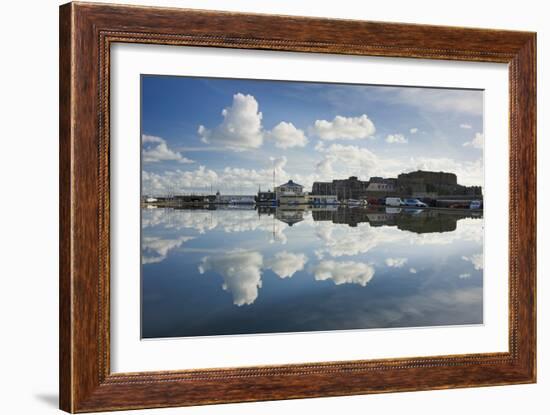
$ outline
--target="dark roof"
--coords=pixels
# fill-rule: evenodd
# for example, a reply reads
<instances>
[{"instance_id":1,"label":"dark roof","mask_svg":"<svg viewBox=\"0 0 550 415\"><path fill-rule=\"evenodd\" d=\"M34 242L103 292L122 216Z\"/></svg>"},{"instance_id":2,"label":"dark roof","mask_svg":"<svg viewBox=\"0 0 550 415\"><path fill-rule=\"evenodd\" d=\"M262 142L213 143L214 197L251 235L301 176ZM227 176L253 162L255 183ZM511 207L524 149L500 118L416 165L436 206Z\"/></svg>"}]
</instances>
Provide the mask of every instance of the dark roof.
<instances>
[{"instance_id":1,"label":"dark roof","mask_svg":"<svg viewBox=\"0 0 550 415\"><path fill-rule=\"evenodd\" d=\"M280 186L290 186L299 187L303 187L303 186L294 182L292 181L294 180L289 180L288 182Z\"/></svg>"}]
</instances>

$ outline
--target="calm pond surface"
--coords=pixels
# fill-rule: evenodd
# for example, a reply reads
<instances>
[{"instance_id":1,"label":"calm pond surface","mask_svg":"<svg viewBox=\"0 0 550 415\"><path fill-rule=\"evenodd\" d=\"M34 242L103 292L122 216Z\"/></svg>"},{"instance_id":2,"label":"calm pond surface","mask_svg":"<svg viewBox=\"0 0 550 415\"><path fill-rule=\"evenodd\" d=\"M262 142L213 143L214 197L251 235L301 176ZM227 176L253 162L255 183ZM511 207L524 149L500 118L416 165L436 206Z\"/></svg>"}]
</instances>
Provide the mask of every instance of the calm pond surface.
<instances>
[{"instance_id":1,"label":"calm pond surface","mask_svg":"<svg viewBox=\"0 0 550 415\"><path fill-rule=\"evenodd\" d=\"M386 328L475 324L483 324L483 217L478 213L390 208L373 209L359 208L309 209L259 208L221 208L213 209L182 209L142 208L142 338L148 338Z\"/></svg>"}]
</instances>

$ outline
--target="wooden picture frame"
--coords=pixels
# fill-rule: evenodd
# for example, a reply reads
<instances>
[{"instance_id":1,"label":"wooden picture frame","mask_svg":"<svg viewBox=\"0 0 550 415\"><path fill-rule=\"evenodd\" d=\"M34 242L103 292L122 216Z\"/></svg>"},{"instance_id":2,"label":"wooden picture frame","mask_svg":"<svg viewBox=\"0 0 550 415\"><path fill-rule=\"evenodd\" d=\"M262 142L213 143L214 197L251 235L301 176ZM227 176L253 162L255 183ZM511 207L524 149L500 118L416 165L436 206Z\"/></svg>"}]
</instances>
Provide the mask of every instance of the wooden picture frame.
<instances>
[{"instance_id":1,"label":"wooden picture frame","mask_svg":"<svg viewBox=\"0 0 550 415\"><path fill-rule=\"evenodd\" d=\"M98 4L70 3L60 7L60 408L69 412L83 412L329 396L527 383L536 381L536 68L536 33L358 21ZM116 42L287 51L504 63L509 65L510 180L509 285L509 352L428 357L336 362L313 362L273 366L135 373L110 373L109 268L110 264L109 179L109 78L110 46Z\"/></svg>"}]
</instances>

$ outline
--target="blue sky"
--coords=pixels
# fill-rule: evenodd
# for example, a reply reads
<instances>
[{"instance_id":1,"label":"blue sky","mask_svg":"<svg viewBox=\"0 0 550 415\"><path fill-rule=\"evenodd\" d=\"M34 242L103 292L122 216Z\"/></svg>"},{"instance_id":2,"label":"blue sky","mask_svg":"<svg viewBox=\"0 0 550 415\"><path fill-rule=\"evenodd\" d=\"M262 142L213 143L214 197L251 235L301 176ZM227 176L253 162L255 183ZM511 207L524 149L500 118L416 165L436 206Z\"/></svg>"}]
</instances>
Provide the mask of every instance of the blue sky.
<instances>
[{"instance_id":1,"label":"blue sky","mask_svg":"<svg viewBox=\"0 0 550 415\"><path fill-rule=\"evenodd\" d=\"M291 178L309 189L315 180L329 180L355 175L364 180L372 176L395 177L398 173L420 169L452 172L458 175L459 184L483 186L483 91L276 81L202 78L143 75L142 80L142 162L143 194L159 194L219 190L223 193L254 193L260 187L265 190L272 187L273 170L276 174L276 185Z\"/></svg>"}]
</instances>

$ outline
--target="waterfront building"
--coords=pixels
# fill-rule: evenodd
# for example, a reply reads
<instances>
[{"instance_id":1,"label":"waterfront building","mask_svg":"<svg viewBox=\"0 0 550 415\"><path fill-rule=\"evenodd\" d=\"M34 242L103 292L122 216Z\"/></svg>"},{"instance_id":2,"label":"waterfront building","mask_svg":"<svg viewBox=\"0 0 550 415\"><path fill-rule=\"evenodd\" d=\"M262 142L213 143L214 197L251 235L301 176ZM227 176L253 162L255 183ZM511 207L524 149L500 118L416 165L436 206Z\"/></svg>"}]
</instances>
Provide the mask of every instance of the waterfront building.
<instances>
[{"instance_id":1,"label":"waterfront building","mask_svg":"<svg viewBox=\"0 0 550 415\"><path fill-rule=\"evenodd\" d=\"M366 191L370 197L374 195L372 193L381 192L385 194L395 192L396 188L396 179L387 179L380 177L371 177L368 184Z\"/></svg>"},{"instance_id":2,"label":"waterfront building","mask_svg":"<svg viewBox=\"0 0 550 415\"><path fill-rule=\"evenodd\" d=\"M323 206L338 205L339 203L337 196L333 195L320 195L308 194L307 197L307 202L310 204L317 206Z\"/></svg>"},{"instance_id":3,"label":"waterfront building","mask_svg":"<svg viewBox=\"0 0 550 415\"><path fill-rule=\"evenodd\" d=\"M256 197L256 202L257 204L268 205L274 205L276 202L276 196L274 191L269 190L265 192L259 191Z\"/></svg>"},{"instance_id":4,"label":"waterfront building","mask_svg":"<svg viewBox=\"0 0 550 415\"><path fill-rule=\"evenodd\" d=\"M358 200L366 198L369 182L359 180L357 176L352 176L347 179L336 179L331 182L315 182L314 181L310 198L319 195L335 195L339 201L351 199L356 199Z\"/></svg>"},{"instance_id":5,"label":"waterfront building","mask_svg":"<svg viewBox=\"0 0 550 415\"><path fill-rule=\"evenodd\" d=\"M402 195L417 197L430 196L447 196L451 195L458 196L482 196L482 188L479 186L465 186L458 184L456 174L444 172L438 172L417 170L413 172L399 174L397 178L397 184Z\"/></svg>"},{"instance_id":6,"label":"waterfront building","mask_svg":"<svg viewBox=\"0 0 550 415\"><path fill-rule=\"evenodd\" d=\"M255 204L254 196L250 195L223 195L217 192L215 198L214 203L219 204Z\"/></svg>"},{"instance_id":7,"label":"waterfront building","mask_svg":"<svg viewBox=\"0 0 550 415\"><path fill-rule=\"evenodd\" d=\"M303 186L297 183L293 182L293 180L289 180L288 182L274 188L275 194L276 199L280 205L287 204L292 205L308 204L307 194L303 192Z\"/></svg>"},{"instance_id":8,"label":"waterfront building","mask_svg":"<svg viewBox=\"0 0 550 415\"><path fill-rule=\"evenodd\" d=\"M399 174L397 178L372 177L367 181L363 181L354 176L341 180L337 179L330 182L314 182L310 198L319 195L336 195L339 201L351 199L361 200L366 199L381 199L387 197L424 197L435 198L439 196L457 196L482 197L482 188L478 186L464 186L457 183L457 176L452 173L427 171L418 170L413 172Z\"/></svg>"},{"instance_id":9,"label":"waterfront building","mask_svg":"<svg viewBox=\"0 0 550 415\"><path fill-rule=\"evenodd\" d=\"M294 182L293 180L289 180L288 182L279 186L275 187L275 192L278 197L281 196L298 195L303 193L303 186L299 184Z\"/></svg>"}]
</instances>

